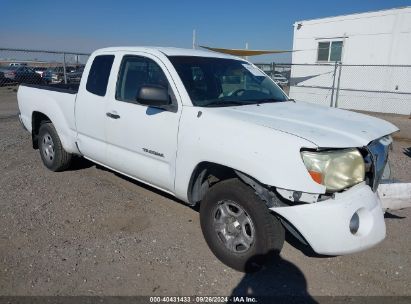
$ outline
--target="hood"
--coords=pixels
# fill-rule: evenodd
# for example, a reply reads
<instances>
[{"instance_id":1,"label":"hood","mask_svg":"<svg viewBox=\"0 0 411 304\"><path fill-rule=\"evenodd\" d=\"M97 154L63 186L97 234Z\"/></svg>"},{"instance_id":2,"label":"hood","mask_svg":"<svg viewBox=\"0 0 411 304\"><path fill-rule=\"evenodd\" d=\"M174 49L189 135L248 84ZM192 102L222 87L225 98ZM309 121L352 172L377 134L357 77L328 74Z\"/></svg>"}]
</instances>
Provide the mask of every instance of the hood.
<instances>
[{"instance_id":1,"label":"hood","mask_svg":"<svg viewBox=\"0 0 411 304\"><path fill-rule=\"evenodd\" d=\"M250 105L234 107L215 108L223 115L246 122L259 125L283 132L289 133L307 140L322 148L338 148L359 147L368 145L371 141L394 132L399 131L397 127L386 121L366 115L344 110L333 108L302 102L280 102L278 103L267 103L259 105Z\"/></svg>"}]
</instances>

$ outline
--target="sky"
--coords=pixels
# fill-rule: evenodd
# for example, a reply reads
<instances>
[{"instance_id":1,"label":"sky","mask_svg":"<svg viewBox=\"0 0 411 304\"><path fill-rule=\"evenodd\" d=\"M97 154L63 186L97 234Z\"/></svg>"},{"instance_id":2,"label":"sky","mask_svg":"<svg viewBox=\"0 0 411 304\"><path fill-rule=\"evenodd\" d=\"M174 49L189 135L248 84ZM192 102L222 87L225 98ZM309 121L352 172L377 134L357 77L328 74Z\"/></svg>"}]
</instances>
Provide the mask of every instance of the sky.
<instances>
[{"instance_id":1,"label":"sky","mask_svg":"<svg viewBox=\"0 0 411 304\"><path fill-rule=\"evenodd\" d=\"M0 0L0 48L19 48L90 52L98 48L109 46L136 45L170 46L192 48L192 30L197 30L197 44L225 48L245 48L246 41L251 49L292 49L293 25L295 21L391 8L411 5L411 0L374 0L316 1L288 0L278 1L260 0L251 1L235 0L171 1L93 0L43 1L17 0ZM290 54L282 55L266 55L253 58L253 62L288 62Z\"/></svg>"}]
</instances>

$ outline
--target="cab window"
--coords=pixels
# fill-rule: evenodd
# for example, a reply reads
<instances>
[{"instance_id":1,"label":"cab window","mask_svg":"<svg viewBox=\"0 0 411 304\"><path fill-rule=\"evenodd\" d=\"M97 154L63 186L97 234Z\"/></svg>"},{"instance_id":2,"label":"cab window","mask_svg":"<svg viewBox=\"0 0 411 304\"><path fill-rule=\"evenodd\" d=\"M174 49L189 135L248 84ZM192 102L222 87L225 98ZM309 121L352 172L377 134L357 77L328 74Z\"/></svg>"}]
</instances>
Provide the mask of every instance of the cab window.
<instances>
[{"instance_id":1,"label":"cab window","mask_svg":"<svg viewBox=\"0 0 411 304\"><path fill-rule=\"evenodd\" d=\"M119 74L116 90L116 99L120 101L132 102L136 102L138 92L143 85L158 85L163 87L169 91L169 85L166 77L160 66L151 59L139 56L125 56L122 61Z\"/></svg>"},{"instance_id":2,"label":"cab window","mask_svg":"<svg viewBox=\"0 0 411 304\"><path fill-rule=\"evenodd\" d=\"M95 57L89 72L86 87L87 91L96 95L101 96L105 96L107 90L107 86L112 66L114 59L114 55L101 55Z\"/></svg>"}]
</instances>

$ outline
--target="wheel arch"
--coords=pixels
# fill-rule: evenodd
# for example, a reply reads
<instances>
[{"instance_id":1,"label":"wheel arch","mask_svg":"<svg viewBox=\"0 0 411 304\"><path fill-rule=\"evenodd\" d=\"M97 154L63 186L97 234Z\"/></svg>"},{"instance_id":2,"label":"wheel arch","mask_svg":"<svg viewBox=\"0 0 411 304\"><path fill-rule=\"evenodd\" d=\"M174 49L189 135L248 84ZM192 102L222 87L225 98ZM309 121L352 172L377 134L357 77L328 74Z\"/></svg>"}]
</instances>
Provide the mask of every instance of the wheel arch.
<instances>
[{"instance_id":1,"label":"wheel arch","mask_svg":"<svg viewBox=\"0 0 411 304\"><path fill-rule=\"evenodd\" d=\"M32 137L32 145L34 149L38 149L38 138L40 127L43 123L49 122L52 123L51 119L48 116L41 112L37 111L33 111L31 119L32 127L32 133L31 131Z\"/></svg>"},{"instance_id":2,"label":"wheel arch","mask_svg":"<svg viewBox=\"0 0 411 304\"><path fill-rule=\"evenodd\" d=\"M187 192L188 203L193 206L199 203L202 199L207 191L212 185L216 183L233 177L237 177L235 170L231 168L217 163L206 161L202 161L195 167L191 175Z\"/></svg>"},{"instance_id":3,"label":"wheel arch","mask_svg":"<svg viewBox=\"0 0 411 304\"><path fill-rule=\"evenodd\" d=\"M265 202L269 208L275 206L270 202L273 200L277 201L276 196L269 190L270 186L266 186L257 179L234 168L216 163L207 161L203 161L196 166L191 175L187 192L188 201L190 205L195 205L199 203L211 186L219 182L232 178L238 178L245 184L249 186L255 190L257 195Z\"/></svg>"},{"instance_id":4,"label":"wheel arch","mask_svg":"<svg viewBox=\"0 0 411 304\"><path fill-rule=\"evenodd\" d=\"M74 130L71 130L63 114L59 108L55 108L57 111L49 111L47 116L42 110L37 109L32 111L31 118L31 123L32 145L34 149L38 149L38 137L40 128L43 123L52 123L56 130L63 147L67 152L80 155L75 139L75 134Z\"/></svg>"}]
</instances>

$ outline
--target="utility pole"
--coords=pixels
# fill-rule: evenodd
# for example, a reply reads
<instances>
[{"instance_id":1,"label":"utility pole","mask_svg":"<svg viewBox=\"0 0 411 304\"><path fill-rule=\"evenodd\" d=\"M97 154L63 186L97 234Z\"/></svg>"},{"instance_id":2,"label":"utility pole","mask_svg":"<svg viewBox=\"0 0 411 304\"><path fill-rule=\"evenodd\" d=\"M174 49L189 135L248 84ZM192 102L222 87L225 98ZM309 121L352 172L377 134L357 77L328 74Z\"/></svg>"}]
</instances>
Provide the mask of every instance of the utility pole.
<instances>
[{"instance_id":1,"label":"utility pole","mask_svg":"<svg viewBox=\"0 0 411 304\"><path fill-rule=\"evenodd\" d=\"M195 49L196 49L196 31L197 30L193 29L192 40L192 48Z\"/></svg>"},{"instance_id":2,"label":"utility pole","mask_svg":"<svg viewBox=\"0 0 411 304\"><path fill-rule=\"evenodd\" d=\"M337 85L336 97L334 105L335 109L336 108L338 107L338 103L340 88L340 80L341 76L342 64L341 62L338 63L339 67L339 72L338 76Z\"/></svg>"},{"instance_id":3,"label":"utility pole","mask_svg":"<svg viewBox=\"0 0 411 304\"><path fill-rule=\"evenodd\" d=\"M66 55L67 54L63 53L63 69L64 83L67 84L67 80L66 69Z\"/></svg>"},{"instance_id":4,"label":"utility pole","mask_svg":"<svg viewBox=\"0 0 411 304\"><path fill-rule=\"evenodd\" d=\"M248 49L248 42L246 42L245 47L247 51ZM248 62L248 56L245 56L245 58Z\"/></svg>"},{"instance_id":5,"label":"utility pole","mask_svg":"<svg viewBox=\"0 0 411 304\"><path fill-rule=\"evenodd\" d=\"M333 81L331 95L330 107L333 107L333 103L335 87L335 82L338 63L337 60L335 63L333 77Z\"/></svg>"}]
</instances>

